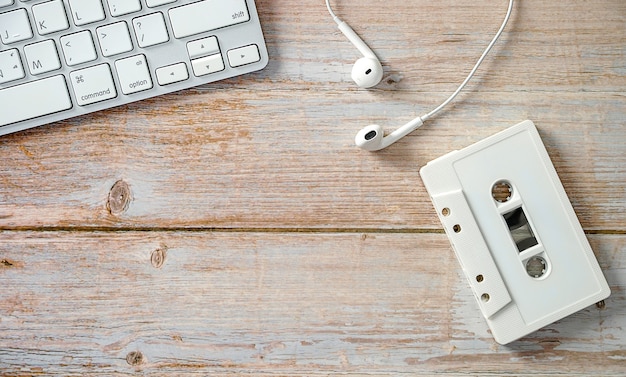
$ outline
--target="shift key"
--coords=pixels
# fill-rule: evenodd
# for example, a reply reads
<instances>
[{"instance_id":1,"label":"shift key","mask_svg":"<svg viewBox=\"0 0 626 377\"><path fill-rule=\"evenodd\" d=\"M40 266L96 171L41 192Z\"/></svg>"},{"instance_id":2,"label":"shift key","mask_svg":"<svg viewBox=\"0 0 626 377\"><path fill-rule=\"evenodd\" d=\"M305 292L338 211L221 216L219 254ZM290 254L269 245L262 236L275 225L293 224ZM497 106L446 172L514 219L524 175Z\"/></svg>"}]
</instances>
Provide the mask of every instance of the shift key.
<instances>
[{"instance_id":1,"label":"shift key","mask_svg":"<svg viewBox=\"0 0 626 377\"><path fill-rule=\"evenodd\" d=\"M108 63L98 65L71 72L70 77L72 85L78 105L83 106L115 98L117 93Z\"/></svg>"},{"instance_id":2,"label":"shift key","mask_svg":"<svg viewBox=\"0 0 626 377\"><path fill-rule=\"evenodd\" d=\"M245 0L205 0L174 8L169 11L170 19L175 38L181 38L237 24L249 21L250 17Z\"/></svg>"}]
</instances>

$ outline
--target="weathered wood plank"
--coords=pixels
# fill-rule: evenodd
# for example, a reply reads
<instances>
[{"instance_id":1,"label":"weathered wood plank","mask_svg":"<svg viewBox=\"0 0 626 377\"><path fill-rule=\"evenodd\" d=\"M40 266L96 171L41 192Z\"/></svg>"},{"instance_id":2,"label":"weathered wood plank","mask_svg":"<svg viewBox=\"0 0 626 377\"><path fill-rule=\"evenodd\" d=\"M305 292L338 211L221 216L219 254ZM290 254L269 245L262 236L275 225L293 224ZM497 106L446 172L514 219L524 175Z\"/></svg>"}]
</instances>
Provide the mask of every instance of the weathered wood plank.
<instances>
[{"instance_id":1,"label":"weathered wood plank","mask_svg":"<svg viewBox=\"0 0 626 377\"><path fill-rule=\"evenodd\" d=\"M59 232L1 232L0 255L0 370L7 374L77 375L83 373L108 375L141 373L189 375L216 372L299 374L307 375L337 372L426 375L445 372L502 374L506 370L519 375L548 374L561 371L573 375L618 375L626 372L624 327L626 319L625 290L626 236L591 236L591 241L614 293L603 310L591 307L504 348L493 342L444 234L346 234L155 232L85 233Z\"/></svg>"},{"instance_id":2,"label":"weathered wood plank","mask_svg":"<svg viewBox=\"0 0 626 377\"><path fill-rule=\"evenodd\" d=\"M583 91L622 92L626 82L623 59L626 47L626 3L620 0L601 0L546 3L538 0L519 0L515 2L512 18L499 43L478 75L481 91L565 91L579 93ZM404 2L393 1L375 2L333 1L337 13L353 27L380 57L390 83L379 88L423 92L447 92L454 89L473 65L500 25L507 5L506 0L496 2L481 0L471 2L451 0L433 2L421 0ZM258 3L274 62L261 76L277 87L285 85L318 90L328 86L344 92L354 87L348 83L352 63L359 57L358 52L335 27L321 0L298 2L291 0L265 0Z\"/></svg>"},{"instance_id":3,"label":"weathered wood plank","mask_svg":"<svg viewBox=\"0 0 626 377\"><path fill-rule=\"evenodd\" d=\"M534 119L584 227L589 230L620 230L625 222L626 132L622 117L625 97L585 94L586 100L575 94L527 93L504 98L499 94L476 93L454 107L454 116L445 114L388 150L378 153L366 153L352 146L353 136L364 125L373 122L391 126L401 124L415 115L416 94L396 93L375 103L363 101L369 94L346 95L323 93L297 96L285 91L260 92L239 89L236 103L230 103L233 92L197 93L130 106L73 121L74 125L57 125L5 137L0 142L0 226L6 229L25 227L194 227L283 228L287 227L342 228L389 228L412 229L440 227L417 172L420 167L434 158L470 144L526 118ZM110 190L119 179L127 183L131 194L127 210L111 215L107 203ZM580 111L581 106L595 105L594 112Z\"/></svg>"}]
</instances>

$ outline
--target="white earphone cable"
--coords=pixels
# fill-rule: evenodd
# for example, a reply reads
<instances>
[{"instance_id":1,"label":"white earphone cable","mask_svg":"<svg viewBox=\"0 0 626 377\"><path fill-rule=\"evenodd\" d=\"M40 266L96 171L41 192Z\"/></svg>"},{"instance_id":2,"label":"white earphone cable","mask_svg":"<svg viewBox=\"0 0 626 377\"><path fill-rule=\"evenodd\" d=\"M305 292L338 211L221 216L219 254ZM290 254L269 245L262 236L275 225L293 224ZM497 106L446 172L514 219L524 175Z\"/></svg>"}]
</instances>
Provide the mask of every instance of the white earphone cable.
<instances>
[{"instance_id":1,"label":"white earphone cable","mask_svg":"<svg viewBox=\"0 0 626 377\"><path fill-rule=\"evenodd\" d=\"M465 79L452 95L436 108L430 112L409 122L407 125L417 125L418 128L423 122L432 117L440 111L452 101L464 88L475 74L479 67L482 63L503 32L507 24L512 12L513 4L514 0L509 0L508 9L503 22L500 28L492 40L482 54L473 68ZM334 12L331 7L330 0L326 0L326 5L330 14L336 22L340 22L339 18Z\"/></svg>"},{"instance_id":2,"label":"white earphone cable","mask_svg":"<svg viewBox=\"0 0 626 377\"><path fill-rule=\"evenodd\" d=\"M514 0L509 0L509 4L508 9L503 22L500 28L492 40L482 54L475 65L466 78L457 89L449 98L436 108L430 112L423 116L419 117L423 122L430 118L436 114L452 101L463 89L471 79L474 75L483 61L497 41L501 35L507 24L511 14Z\"/></svg>"},{"instance_id":3,"label":"white earphone cable","mask_svg":"<svg viewBox=\"0 0 626 377\"><path fill-rule=\"evenodd\" d=\"M330 0L326 0L326 5L328 10L330 14L333 18L333 19L337 20L338 18L337 16L332 9L330 2Z\"/></svg>"}]
</instances>

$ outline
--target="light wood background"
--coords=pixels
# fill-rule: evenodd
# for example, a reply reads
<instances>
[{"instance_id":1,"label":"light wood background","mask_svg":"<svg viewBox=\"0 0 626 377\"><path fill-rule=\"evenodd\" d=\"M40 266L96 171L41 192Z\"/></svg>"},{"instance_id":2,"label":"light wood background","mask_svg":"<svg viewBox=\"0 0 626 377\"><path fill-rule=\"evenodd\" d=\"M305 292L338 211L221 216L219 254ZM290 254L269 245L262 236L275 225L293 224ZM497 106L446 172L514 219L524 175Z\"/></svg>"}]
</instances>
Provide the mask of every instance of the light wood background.
<instances>
[{"instance_id":1,"label":"light wood background","mask_svg":"<svg viewBox=\"0 0 626 377\"><path fill-rule=\"evenodd\" d=\"M321 0L257 0L272 62L261 72L0 138L0 376L128 376L249 374L256 375L483 375L626 375L626 128L626 4L623 0L517 1L510 24L472 83L452 106L410 136L381 153L365 153L352 146L354 134L366 124L379 123L389 130L437 106L461 81L498 28L506 8L506 0L334 1L335 9L375 50L385 66L385 80L375 90L359 90L349 81L349 71L359 53L340 35ZM494 342L480 313L417 173L430 160L468 145L527 118L535 121L613 292L603 307L590 307L505 347Z\"/></svg>"}]
</instances>

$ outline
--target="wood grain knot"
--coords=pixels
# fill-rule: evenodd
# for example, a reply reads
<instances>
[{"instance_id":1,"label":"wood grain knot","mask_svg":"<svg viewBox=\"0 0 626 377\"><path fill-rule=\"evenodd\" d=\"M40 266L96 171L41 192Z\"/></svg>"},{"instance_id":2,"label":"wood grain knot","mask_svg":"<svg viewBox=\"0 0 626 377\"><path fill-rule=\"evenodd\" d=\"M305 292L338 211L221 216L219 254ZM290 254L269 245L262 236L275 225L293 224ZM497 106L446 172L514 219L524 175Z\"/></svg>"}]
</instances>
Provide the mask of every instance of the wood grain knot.
<instances>
[{"instance_id":1,"label":"wood grain knot","mask_svg":"<svg viewBox=\"0 0 626 377\"><path fill-rule=\"evenodd\" d=\"M165 261L167 252L167 247L165 246L161 246L161 247L153 251L151 255L151 264L157 269L162 267Z\"/></svg>"},{"instance_id":2,"label":"wood grain knot","mask_svg":"<svg viewBox=\"0 0 626 377\"><path fill-rule=\"evenodd\" d=\"M10 261L6 259L2 259L1 261L0 259L0 266L5 267L12 267L13 265L14 264Z\"/></svg>"},{"instance_id":3,"label":"wood grain knot","mask_svg":"<svg viewBox=\"0 0 626 377\"><path fill-rule=\"evenodd\" d=\"M121 179L114 184L110 190L108 199L107 204L107 208L110 214L115 215L119 215L127 211L132 200L130 188L128 184Z\"/></svg>"},{"instance_id":4,"label":"wood grain knot","mask_svg":"<svg viewBox=\"0 0 626 377\"><path fill-rule=\"evenodd\" d=\"M6 258L2 258L1 260L0 258L0 269L7 269L11 268L14 269L19 268L23 268L24 266L24 262L22 261L11 260Z\"/></svg>"},{"instance_id":5,"label":"wood grain knot","mask_svg":"<svg viewBox=\"0 0 626 377\"><path fill-rule=\"evenodd\" d=\"M538 345L539 344L542 348L543 346L544 351L554 351L556 347L560 346L561 344L560 340L556 339L546 339L539 341Z\"/></svg>"},{"instance_id":6,"label":"wood grain knot","mask_svg":"<svg viewBox=\"0 0 626 377\"><path fill-rule=\"evenodd\" d=\"M137 351L134 351L129 353L126 357L126 360L129 365L135 366L139 365L143 363L143 356L141 352Z\"/></svg>"}]
</instances>

